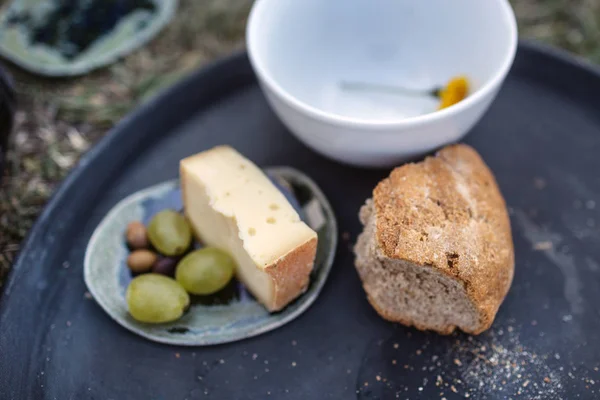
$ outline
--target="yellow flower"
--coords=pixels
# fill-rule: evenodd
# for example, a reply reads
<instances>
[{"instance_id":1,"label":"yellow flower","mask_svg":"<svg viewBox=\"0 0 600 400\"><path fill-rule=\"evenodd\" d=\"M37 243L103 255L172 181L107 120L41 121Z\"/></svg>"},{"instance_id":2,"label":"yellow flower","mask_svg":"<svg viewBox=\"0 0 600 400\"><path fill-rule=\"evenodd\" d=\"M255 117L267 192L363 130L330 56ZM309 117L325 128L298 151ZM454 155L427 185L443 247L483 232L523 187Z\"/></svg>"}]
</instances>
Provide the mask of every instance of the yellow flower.
<instances>
[{"instance_id":1,"label":"yellow flower","mask_svg":"<svg viewBox=\"0 0 600 400\"><path fill-rule=\"evenodd\" d=\"M440 110L451 106L461 101L467 97L469 90L469 83L466 77L460 76L451 79L448 83L439 93L440 103L438 109Z\"/></svg>"}]
</instances>

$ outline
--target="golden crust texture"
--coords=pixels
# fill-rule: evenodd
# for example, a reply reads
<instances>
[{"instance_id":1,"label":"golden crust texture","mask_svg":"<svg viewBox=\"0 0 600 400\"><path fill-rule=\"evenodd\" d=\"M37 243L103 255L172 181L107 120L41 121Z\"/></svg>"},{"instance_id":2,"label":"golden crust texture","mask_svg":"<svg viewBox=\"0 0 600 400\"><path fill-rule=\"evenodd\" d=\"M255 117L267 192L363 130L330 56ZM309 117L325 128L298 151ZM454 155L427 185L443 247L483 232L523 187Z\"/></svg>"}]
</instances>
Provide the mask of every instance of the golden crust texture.
<instances>
[{"instance_id":1,"label":"golden crust texture","mask_svg":"<svg viewBox=\"0 0 600 400\"><path fill-rule=\"evenodd\" d=\"M393 170L389 177L381 181L373 191L373 211L376 216L376 242L385 258L407 261L416 265L434 269L456 279L464 285L465 291L480 315L480 327L474 334L488 329L512 282L514 271L514 253L510 222L505 203L492 173L476 151L468 145L450 145L437 153L435 157L428 157L423 162L404 165Z\"/></svg>"}]
</instances>

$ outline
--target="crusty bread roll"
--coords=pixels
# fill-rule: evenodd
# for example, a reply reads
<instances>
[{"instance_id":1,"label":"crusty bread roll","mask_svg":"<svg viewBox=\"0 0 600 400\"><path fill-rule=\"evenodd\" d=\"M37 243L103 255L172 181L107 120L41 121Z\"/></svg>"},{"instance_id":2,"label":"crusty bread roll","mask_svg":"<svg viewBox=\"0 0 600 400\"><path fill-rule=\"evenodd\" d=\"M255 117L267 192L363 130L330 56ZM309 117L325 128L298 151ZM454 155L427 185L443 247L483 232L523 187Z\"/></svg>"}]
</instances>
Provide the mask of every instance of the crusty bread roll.
<instances>
[{"instance_id":1,"label":"crusty bread roll","mask_svg":"<svg viewBox=\"0 0 600 400\"><path fill-rule=\"evenodd\" d=\"M370 303L383 318L425 330L432 330L448 335L457 328L467 333L478 334L489 328L512 283L514 268L514 252L510 224L505 202L493 175L475 150L465 145L453 145L443 149L434 157L429 157L422 162L404 165L396 169L374 189L373 195L360 210L360 219L365 227L355 246L356 266Z\"/></svg>"}]
</instances>

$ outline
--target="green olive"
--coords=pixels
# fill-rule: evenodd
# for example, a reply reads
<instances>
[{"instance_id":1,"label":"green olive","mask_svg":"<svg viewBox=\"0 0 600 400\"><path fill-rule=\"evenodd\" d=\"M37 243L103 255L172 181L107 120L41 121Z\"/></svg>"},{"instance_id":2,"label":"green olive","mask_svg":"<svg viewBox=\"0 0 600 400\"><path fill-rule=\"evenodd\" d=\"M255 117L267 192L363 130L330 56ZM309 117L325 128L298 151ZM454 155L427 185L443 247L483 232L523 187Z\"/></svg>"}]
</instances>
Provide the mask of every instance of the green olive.
<instances>
[{"instance_id":1,"label":"green olive","mask_svg":"<svg viewBox=\"0 0 600 400\"><path fill-rule=\"evenodd\" d=\"M158 213L153 217L148 226L148 237L153 246L162 254L166 256L178 256L183 254L190 246L192 239L192 232L189 224L183 215L173 210L165 210Z\"/></svg>"},{"instance_id":2,"label":"green olive","mask_svg":"<svg viewBox=\"0 0 600 400\"><path fill-rule=\"evenodd\" d=\"M179 319L190 304L190 299L188 294L181 285L174 280L163 275L152 273L137 276L132 280L129 285L126 292L126 297L129 313L138 321L148 323L164 323L173 321Z\"/></svg>"},{"instance_id":3,"label":"green olive","mask_svg":"<svg viewBox=\"0 0 600 400\"><path fill-rule=\"evenodd\" d=\"M198 295L205 295L212 294L224 288L233 277L235 265L235 261L226 253L218 249L207 247L192 252L183 258L178 265L176 271L176 280L190 293Z\"/></svg>"}]
</instances>

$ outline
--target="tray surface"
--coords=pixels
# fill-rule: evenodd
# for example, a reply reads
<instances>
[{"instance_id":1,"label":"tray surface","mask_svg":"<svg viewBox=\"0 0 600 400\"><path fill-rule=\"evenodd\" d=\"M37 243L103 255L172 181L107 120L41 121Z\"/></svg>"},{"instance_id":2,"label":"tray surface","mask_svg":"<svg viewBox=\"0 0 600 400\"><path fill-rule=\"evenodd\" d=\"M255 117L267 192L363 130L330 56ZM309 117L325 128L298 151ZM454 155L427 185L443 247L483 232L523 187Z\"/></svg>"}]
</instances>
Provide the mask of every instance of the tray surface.
<instances>
[{"instance_id":1,"label":"tray surface","mask_svg":"<svg viewBox=\"0 0 600 400\"><path fill-rule=\"evenodd\" d=\"M472 339L462 334L444 337L384 322L368 304L353 265L351 247L361 228L356 214L376 183L388 174L389 170L360 170L340 165L314 154L289 135L265 103L244 53L223 61L197 73L126 118L84 158L58 191L32 230L0 298L0 399L300 399L491 398L599 398L600 392L600 164L599 72L556 51L521 44L515 64L494 105L465 140L479 151L494 172L510 209L516 255L515 280L491 330ZM148 342L116 324L86 293L82 269L85 248L95 227L113 205L134 191L178 176L178 159L222 143L231 144L260 166L288 165L302 171L315 180L330 201L339 222L340 240L334 266L319 298L307 312L278 330L236 343L200 348L177 347Z\"/></svg>"}]
</instances>

